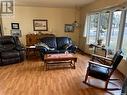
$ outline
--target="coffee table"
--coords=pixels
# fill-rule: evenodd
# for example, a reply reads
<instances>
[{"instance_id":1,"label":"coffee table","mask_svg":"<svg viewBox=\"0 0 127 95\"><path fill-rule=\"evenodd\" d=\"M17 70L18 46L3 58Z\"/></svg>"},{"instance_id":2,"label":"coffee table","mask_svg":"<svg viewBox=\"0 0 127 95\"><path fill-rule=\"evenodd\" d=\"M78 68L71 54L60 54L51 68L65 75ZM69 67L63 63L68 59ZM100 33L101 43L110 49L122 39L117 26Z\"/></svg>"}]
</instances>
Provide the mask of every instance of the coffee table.
<instances>
[{"instance_id":1,"label":"coffee table","mask_svg":"<svg viewBox=\"0 0 127 95\"><path fill-rule=\"evenodd\" d=\"M71 68L75 69L75 62L77 62L77 57L73 56L75 55L70 53L65 54L63 53L61 54L45 54L44 57L44 70L46 71L48 68L48 64L55 64L66 63L70 63Z\"/></svg>"}]
</instances>

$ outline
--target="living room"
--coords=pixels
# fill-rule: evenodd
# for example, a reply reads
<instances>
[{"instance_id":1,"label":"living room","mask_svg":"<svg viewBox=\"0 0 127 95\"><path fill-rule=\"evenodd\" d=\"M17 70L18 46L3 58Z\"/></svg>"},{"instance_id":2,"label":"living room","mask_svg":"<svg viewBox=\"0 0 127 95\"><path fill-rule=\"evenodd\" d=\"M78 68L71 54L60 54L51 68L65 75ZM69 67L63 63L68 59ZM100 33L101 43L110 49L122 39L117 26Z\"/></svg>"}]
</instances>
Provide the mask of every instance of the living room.
<instances>
[{"instance_id":1,"label":"living room","mask_svg":"<svg viewBox=\"0 0 127 95\"><path fill-rule=\"evenodd\" d=\"M0 80L1 92L0 90L1 95L12 95L16 94L17 95L49 95L51 94L55 95L59 94L60 95L90 95L97 94L101 95L106 94L111 94L120 95L123 88L123 84L125 85L123 81L127 74L127 67L126 54L123 55L123 58L117 68L117 70L113 73L113 77L120 79L121 83L117 82L115 83L120 85L114 85L110 84L107 89L102 90L100 89L105 87L104 83L90 77L88 80L89 84L95 84L95 87L91 86L90 87L87 83L83 83L87 75L87 68L91 59L91 54L95 53L95 49L97 48L97 54L105 56L105 50L100 49L104 46L98 48L95 44L91 46L92 42L96 41L100 34L96 34L97 38L92 38L88 37L90 33L88 29L90 29L92 25L89 18L93 16L97 19L94 19L96 23L94 23L96 27L93 28L94 30L99 31L97 27L102 24L103 20L96 20L101 18L101 14L99 13L103 12L108 14L108 19L112 17L110 12L121 11L119 18L119 12L117 15L119 20L114 22L120 24L119 28L117 28L118 32L116 40L116 47L110 50L113 50L113 55L124 46L121 45L127 41L123 42L124 38L124 32L121 33L120 31L124 31L121 27L127 26L123 24L126 18L126 12L123 10L126 10L126 0L84 0L76 1L70 0L66 1L62 0L62 1L57 0L53 1L35 1L15 0L14 13L13 15L5 15L1 13L2 15L0 16L1 36L8 36L6 35L12 36L14 30L20 30L20 36L18 37L20 41L23 45L25 49L26 54L29 58L25 57L24 61L20 62L20 64L11 64L3 66L0 66ZM47 61L46 59L43 61L38 53L38 49L29 48L28 46L32 46L39 43L37 41L33 41L31 35L39 35L45 36L46 35L52 35L56 37L56 42L60 41L59 37L66 37L71 38L73 46L77 48L77 53L74 49L74 56L77 56L75 61L75 57L69 60L74 61L73 67L74 65L76 69L66 68L62 68L56 65L55 67L45 71L44 62ZM34 23L34 21L46 21L46 30L39 30ZM105 44L102 42L105 47L110 45L111 37L103 36L101 37L105 39ZM104 31L108 32L108 30L112 32L112 27L110 27L113 20L110 23L110 25L105 22L108 27ZM70 31L66 31L67 24L68 26L74 28ZM122 89L118 90L113 90L108 89L109 88L115 88L118 87ZM17 25L19 29L15 29L13 25ZM111 36L110 32L105 35ZM69 52L66 49L65 54ZM62 61L69 59L64 58ZM38 36L35 36L38 41ZM48 39L49 43L51 41ZM126 45L124 47L126 50ZM28 38L29 35L31 38ZM44 54L43 58L46 55Z\"/></svg>"}]
</instances>

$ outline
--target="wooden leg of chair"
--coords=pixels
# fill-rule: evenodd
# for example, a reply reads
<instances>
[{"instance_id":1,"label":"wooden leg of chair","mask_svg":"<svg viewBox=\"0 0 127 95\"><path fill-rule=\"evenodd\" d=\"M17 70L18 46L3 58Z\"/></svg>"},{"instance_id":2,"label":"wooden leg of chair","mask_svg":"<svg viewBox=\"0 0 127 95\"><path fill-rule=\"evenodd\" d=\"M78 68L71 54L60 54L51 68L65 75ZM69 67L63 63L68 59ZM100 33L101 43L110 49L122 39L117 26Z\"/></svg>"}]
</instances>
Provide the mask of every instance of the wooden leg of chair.
<instances>
[{"instance_id":1,"label":"wooden leg of chair","mask_svg":"<svg viewBox=\"0 0 127 95\"><path fill-rule=\"evenodd\" d=\"M86 83L88 76L88 70L85 77L85 80L82 82Z\"/></svg>"},{"instance_id":2,"label":"wooden leg of chair","mask_svg":"<svg viewBox=\"0 0 127 95\"><path fill-rule=\"evenodd\" d=\"M107 90L108 85L109 81L110 80L107 80L105 86L105 90Z\"/></svg>"}]
</instances>

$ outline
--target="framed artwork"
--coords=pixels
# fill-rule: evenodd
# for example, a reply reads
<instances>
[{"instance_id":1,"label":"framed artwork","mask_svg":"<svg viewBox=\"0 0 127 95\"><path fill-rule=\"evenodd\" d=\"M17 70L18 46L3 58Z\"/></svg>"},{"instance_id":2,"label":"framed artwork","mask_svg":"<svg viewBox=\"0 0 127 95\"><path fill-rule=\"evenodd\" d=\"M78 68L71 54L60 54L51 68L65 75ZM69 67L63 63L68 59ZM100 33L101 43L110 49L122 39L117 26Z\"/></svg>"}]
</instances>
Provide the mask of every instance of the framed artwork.
<instances>
[{"instance_id":1,"label":"framed artwork","mask_svg":"<svg viewBox=\"0 0 127 95\"><path fill-rule=\"evenodd\" d=\"M22 36L21 31L22 30L16 29L12 29L11 31L11 35L14 36L21 37Z\"/></svg>"},{"instance_id":2,"label":"framed artwork","mask_svg":"<svg viewBox=\"0 0 127 95\"><path fill-rule=\"evenodd\" d=\"M67 32L73 32L74 30L74 26L71 24L65 24L64 31Z\"/></svg>"},{"instance_id":3,"label":"framed artwork","mask_svg":"<svg viewBox=\"0 0 127 95\"><path fill-rule=\"evenodd\" d=\"M48 31L48 20L43 19L45 20L39 19L34 19L33 21L33 25L34 31Z\"/></svg>"},{"instance_id":4,"label":"framed artwork","mask_svg":"<svg viewBox=\"0 0 127 95\"><path fill-rule=\"evenodd\" d=\"M14 29L19 29L19 23L11 23L11 28Z\"/></svg>"}]
</instances>

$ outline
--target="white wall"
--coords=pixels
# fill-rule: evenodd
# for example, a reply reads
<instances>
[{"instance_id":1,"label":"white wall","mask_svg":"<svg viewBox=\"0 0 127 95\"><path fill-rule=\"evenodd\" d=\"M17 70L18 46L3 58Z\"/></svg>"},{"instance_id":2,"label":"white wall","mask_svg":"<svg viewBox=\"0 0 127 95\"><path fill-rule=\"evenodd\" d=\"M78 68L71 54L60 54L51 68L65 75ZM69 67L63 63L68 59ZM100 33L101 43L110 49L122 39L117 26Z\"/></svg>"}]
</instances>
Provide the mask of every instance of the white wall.
<instances>
[{"instance_id":1,"label":"white wall","mask_svg":"<svg viewBox=\"0 0 127 95\"><path fill-rule=\"evenodd\" d=\"M52 33L56 35L57 36L67 36L71 37L74 42L78 45L79 39L79 30L77 30L72 33L65 33L64 30L64 24L71 24L75 19L75 11L76 13L77 19L79 22L80 18L80 11L78 11L76 12L74 8L53 8L37 7L28 7L20 6L16 6L15 11L15 15L12 17L4 17L2 18L3 24L4 34L6 35L10 35L11 26L11 22L12 23L16 22L20 24L20 28L22 32L23 37L22 35L21 39L22 41L25 45L26 40L25 39L25 35L31 33L35 33L35 31L33 31L33 19L47 19L48 21L48 30L49 28L48 32L45 31L41 33Z\"/></svg>"}]
</instances>

